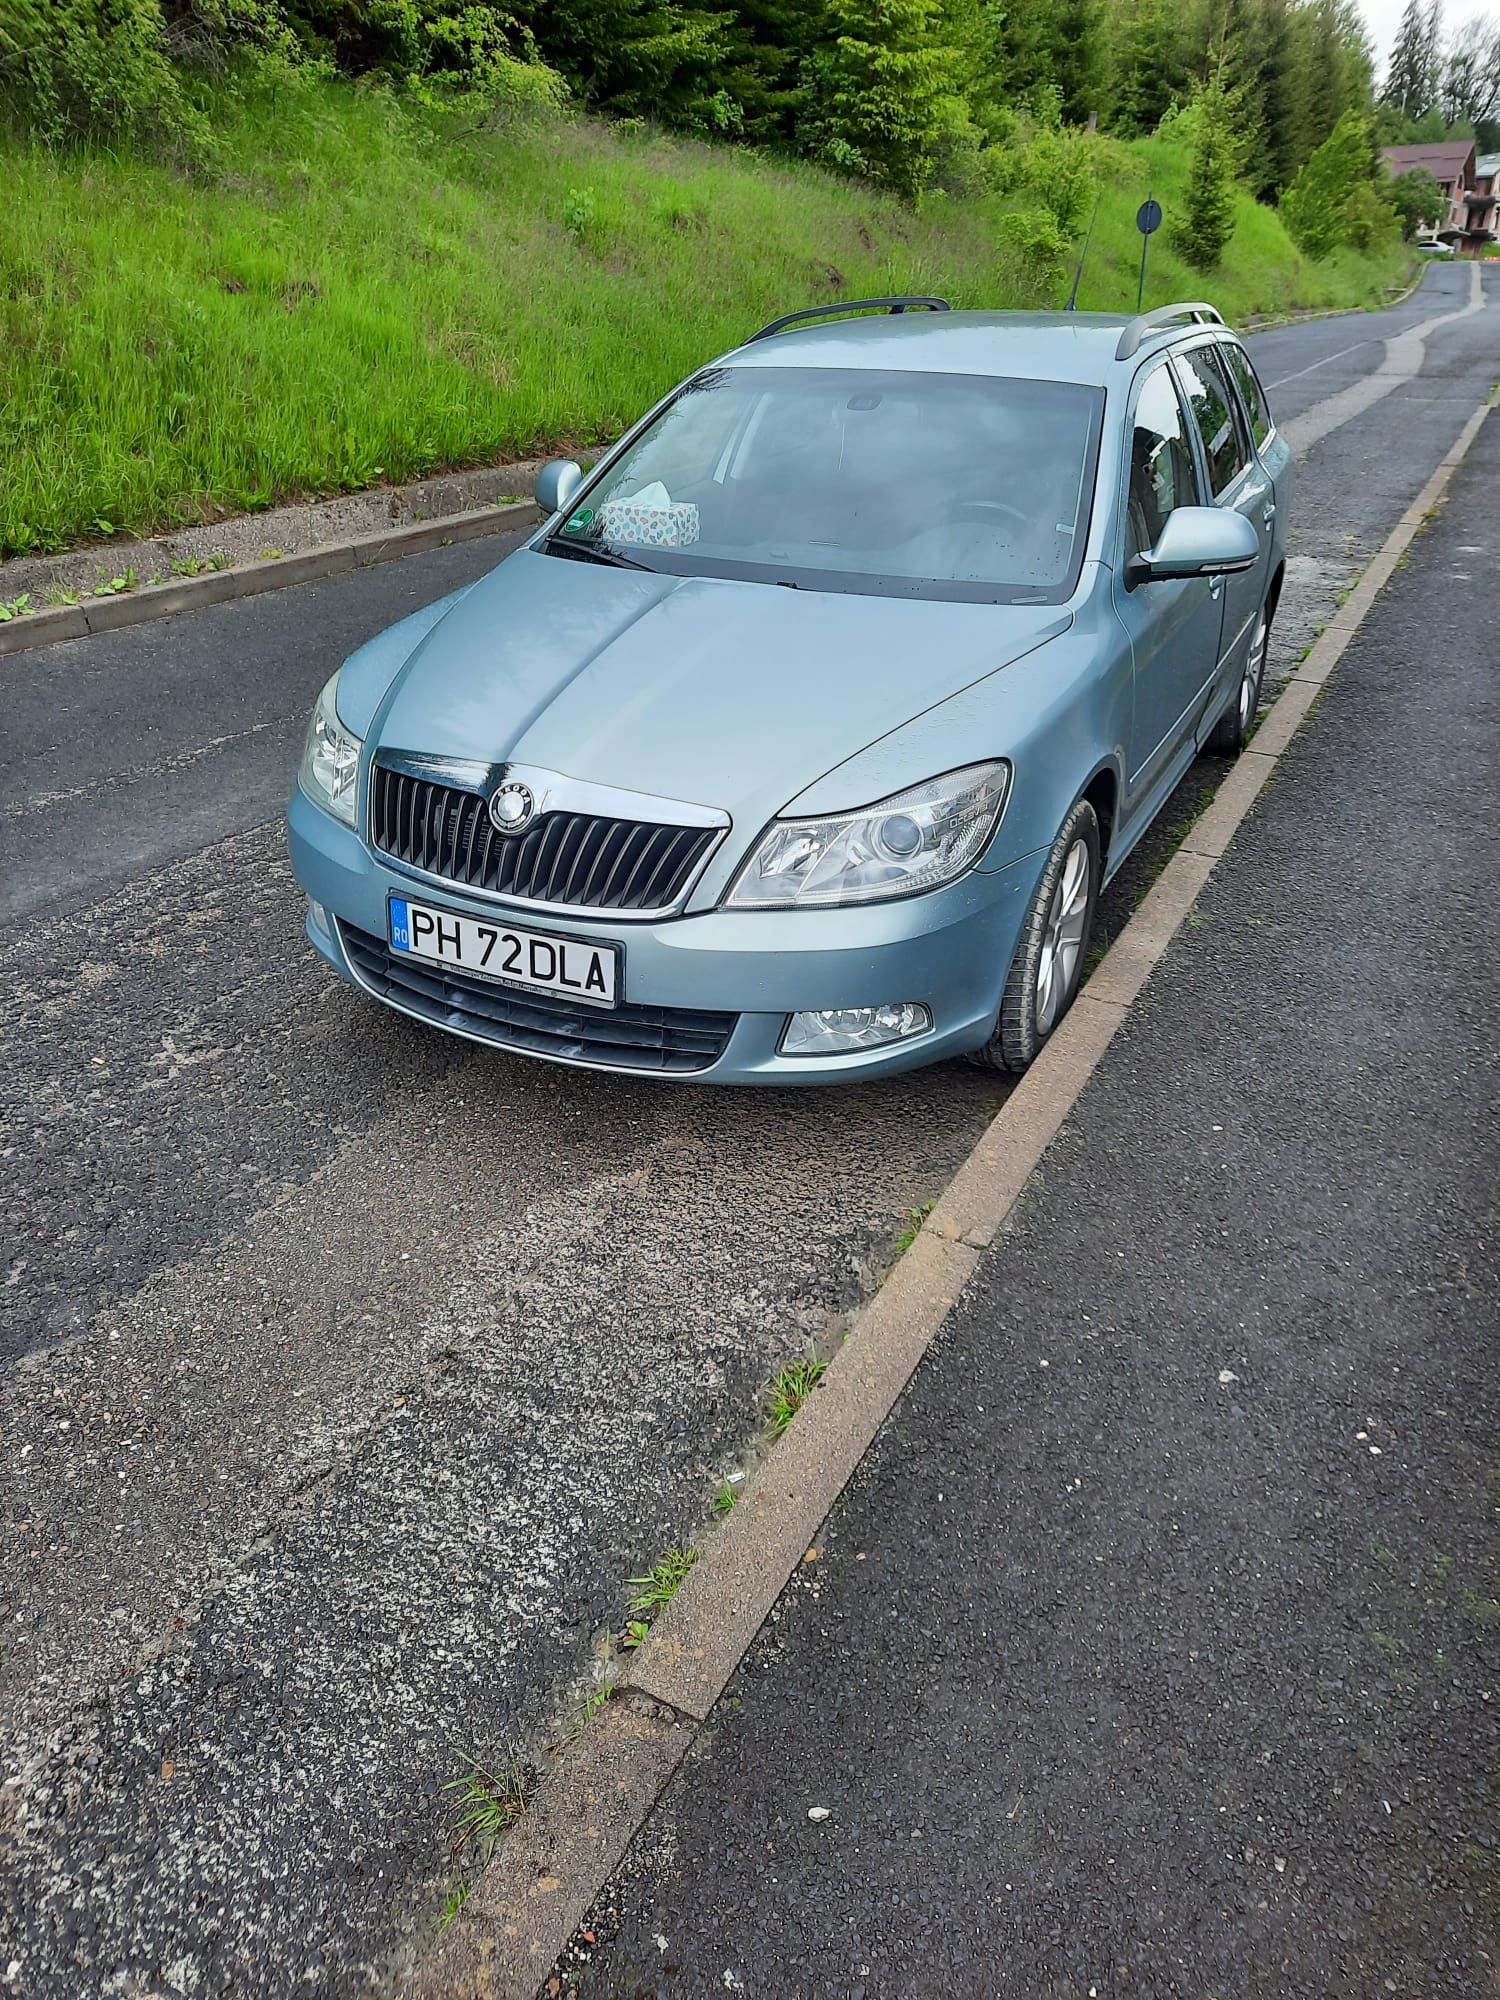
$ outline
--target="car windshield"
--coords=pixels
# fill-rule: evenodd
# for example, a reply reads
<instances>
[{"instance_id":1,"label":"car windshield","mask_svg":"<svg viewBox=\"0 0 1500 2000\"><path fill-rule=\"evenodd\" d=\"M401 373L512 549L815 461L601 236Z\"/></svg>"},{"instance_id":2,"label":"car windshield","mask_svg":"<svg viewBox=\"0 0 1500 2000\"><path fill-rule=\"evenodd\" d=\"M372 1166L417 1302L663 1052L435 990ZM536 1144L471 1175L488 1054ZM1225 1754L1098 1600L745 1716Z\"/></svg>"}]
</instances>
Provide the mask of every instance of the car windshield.
<instances>
[{"instance_id":1,"label":"car windshield","mask_svg":"<svg viewBox=\"0 0 1500 2000\"><path fill-rule=\"evenodd\" d=\"M1086 535L1103 392L1075 384L914 372L738 366L710 369L689 383L606 472L581 493L547 546L556 553L594 554L673 574L733 576L815 589L1006 602L1060 601L1074 589Z\"/></svg>"}]
</instances>

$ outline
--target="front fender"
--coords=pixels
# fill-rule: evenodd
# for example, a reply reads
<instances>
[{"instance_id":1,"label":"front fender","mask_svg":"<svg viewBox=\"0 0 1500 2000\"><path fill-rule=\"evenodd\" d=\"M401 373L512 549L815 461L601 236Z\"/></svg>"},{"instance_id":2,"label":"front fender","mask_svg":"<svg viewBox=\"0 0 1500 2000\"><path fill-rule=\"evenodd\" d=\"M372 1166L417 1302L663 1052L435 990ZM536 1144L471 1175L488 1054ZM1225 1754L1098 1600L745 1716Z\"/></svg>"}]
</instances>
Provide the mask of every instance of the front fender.
<instances>
[{"instance_id":1,"label":"front fender","mask_svg":"<svg viewBox=\"0 0 1500 2000\"><path fill-rule=\"evenodd\" d=\"M1011 792L997 833L978 866L986 871L1005 867L1052 843L1073 804L1101 767L1122 774L1131 714L1132 680L1129 642L1108 605L1109 572L1099 568L1096 583L1064 631L854 755L795 803L795 812L839 810L884 798L946 771L994 757L1007 757L1013 768Z\"/></svg>"}]
</instances>

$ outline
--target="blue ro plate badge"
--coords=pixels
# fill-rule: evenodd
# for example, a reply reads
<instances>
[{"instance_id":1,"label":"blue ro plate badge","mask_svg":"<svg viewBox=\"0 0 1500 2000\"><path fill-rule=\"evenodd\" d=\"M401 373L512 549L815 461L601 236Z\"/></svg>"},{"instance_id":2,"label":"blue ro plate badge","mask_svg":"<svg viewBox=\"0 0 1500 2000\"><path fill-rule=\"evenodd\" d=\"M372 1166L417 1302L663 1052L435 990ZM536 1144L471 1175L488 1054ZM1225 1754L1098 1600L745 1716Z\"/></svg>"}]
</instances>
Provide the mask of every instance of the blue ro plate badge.
<instances>
[{"instance_id":1,"label":"blue ro plate badge","mask_svg":"<svg viewBox=\"0 0 1500 2000\"><path fill-rule=\"evenodd\" d=\"M388 935L391 948L410 957L520 990L553 995L596 1007L613 1007L618 999L619 949L613 945L517 929L505 924L423 905L402 897L388 897Z\"/></svg>"}]
</instances>

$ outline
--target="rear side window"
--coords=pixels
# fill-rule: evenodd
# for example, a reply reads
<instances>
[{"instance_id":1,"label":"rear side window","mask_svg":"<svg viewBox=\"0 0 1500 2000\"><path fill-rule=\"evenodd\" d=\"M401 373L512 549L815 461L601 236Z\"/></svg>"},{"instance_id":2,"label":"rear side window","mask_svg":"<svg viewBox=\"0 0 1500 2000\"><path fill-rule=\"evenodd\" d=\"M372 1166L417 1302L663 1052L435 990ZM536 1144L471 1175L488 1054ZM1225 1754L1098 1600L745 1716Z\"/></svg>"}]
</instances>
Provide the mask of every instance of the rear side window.
<instances>
[{"instance_id":1,"label":"rear side window","mask_svg":"<svg viewBox=\"0 0 1500 2000\"><path fill-rule=\"evenodd\" d=\"M1239 390L1249 417L1252 435L1257 449L1263 445L1270 433L1272 425L1263 390L1248 355L1243 348L1226 344L1219 350Z\"/></svg>"},{"instance_id":2,"label":"rear side window","mask_svg":"<svg viewBox=\"0 0 1500 2000\"><path fill-rule=\"evenodd\" d=\"M1228 386L1215 364L1210 350L1199 347L1175 358L1183 388L1202 440L1214 497L1222 495L1248 463L1248 446L1241 433Z\"/></svg>"},{"instance_id":3,"label":"rear side window","mask_svg":"<svg viewBox=\"0 0 1500 2000\"><path fill-rule=\"evenodd\" d=\"M1147 378L1138 397L1132 433L1128 506L1128 554L1136 555L1154 547L1171 513L1178 507L1199 504L1197 482L1182 404L1168 366L1160 365Z\"/></svg>"}]
</instances>

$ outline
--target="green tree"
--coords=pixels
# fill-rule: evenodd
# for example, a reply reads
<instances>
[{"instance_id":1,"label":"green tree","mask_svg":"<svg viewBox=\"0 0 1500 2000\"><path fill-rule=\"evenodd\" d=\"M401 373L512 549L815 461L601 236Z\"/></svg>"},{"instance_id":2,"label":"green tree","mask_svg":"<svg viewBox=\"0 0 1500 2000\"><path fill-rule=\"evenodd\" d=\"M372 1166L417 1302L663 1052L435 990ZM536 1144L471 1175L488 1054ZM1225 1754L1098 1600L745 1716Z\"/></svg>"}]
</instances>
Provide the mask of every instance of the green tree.
<instances>
[{"instance_id":1,"label":"green tree","mask_svg":"<svg viewBox=\"0 0 1500 2000\"><path fill-rule=\"evenodd\" d=\"M1259 33L1260 130L1249 162L1252 187L1258 199L1273 201L1293 178L1302 161L1301 138L1306 122L1304 83L1297 61L1296 39L1288 0L1263 0Z\"/></svg>"},{"instance_id":2,"label":"green tree","mask_svg":"<svg viewBox=\"0 0 1500 2000\"><path fill-rule=\"evenodd\" d=\"M1175 0L1136 0L1118 15L1112 62L1111 126L1127 137L1152 133L1172 104L1185 102L1190 89L1189 44Z\"/></svg>"},{"instance_id":3,"label":"green tree","mask_svg":"<svg viewBox=\"0 0 1500 2000\"><path fill-rule=\"evenodd\" d=\"M809 59L829 38L827 15L821 0L735 0L726 54L722 67L722 86L741 108L744 138L752 144L791 147L809 106Z\"/></svg>"},{"instance_id":4,"label":"green tree","mask_svg":"<svg viewBox=\"0 0 1500 2000\"><path fill-rule=\"evenodd\" d=\"M1368 195L1372 186L1372 145L1368 121L1362 113L1350 109L1342 115L1331 134L1311 155L1280 202L1280 213L1293 239L1307 255L1322 258L1353 237L1357 216L1369 217Z\"/></svg>"},{"instance_id":5,"label":"green tree","mask_svg":"<svg viewBox=\"0 0 1500 2000\"><path fill-rule=\"evenodd\" d=\"M1063 121L1068 124L1081 124L1104 111L1108 91L1107 56L1104 21L1100 0L1055 0L1049 12L1051 31L1049 55L1050 80L1059 92Z\"/></svg>"},{"instance_id":6,"label":"green tree","mask_svg":"<svg viewBox=\"0 0 1500 2000\"><path fill-rule=\"evenodd\" d=\"M1387 198L1401 220L1403 236L1408 240L1415 236L1419 227L1424 224L1431 226L1441 219L1446 210L1447 200L1437 180L1425 168L1415 168L1395 178L1387 191Z\"/></svg>"},{"instance_id":7,"label":"green tree","mask_svg":"<svg viewBox=\"0 0 1500 2000\"><path fill-rule=\"evenodd\" d=\"M1218 265L1234 231L1236 206L1236 174L1239 162L1239 106L1218 74L1200 91L1190 111L1196 126L1187 209L1172 233L1176 247L1198 269L1210 269Z\"/></svg>"},{"instance_id":8,"label":"green tree","mask_svg":"<svg viewBox=\"0 0 1500 2000\"><path fill-rule=\"evenodd\" d=\"M672 0L516 0L510 11L533 36L543 59L558 70L588 105L704 132L724 129L726 121L720 98L731 53L733 20L726 12L677 4Z\"/></svg>"},{"instance_id":9,"label":"green tree","mask_svg":"<svg viewBox=\"0 0 1500 2000\"><path fill-rule=\"evenodd\" d=\"M1437 80L1431 69L1427 11L1420 0L1408 0L1390 55L1382 100L1409 117L1419 117L1436 102Z\"/></svg>"},{"instance_id":10,"label":"green tree","mask_svg":"<svg viewBox=\"0 0 1500 2000\"><path fill-rule=\"evenodd\" d=\"M857 168L876 181L911 197L930 184L937 159L969 123L960 93L961 65L956 50L936 39L937 0L829 0L832 46L814 58L820 114L812 133L818 150L835 163Z\"/></svg>"},{"instance_id":11,"label":"green tree","mask_svg":"<svg viewBox=\"0 0 1500 2000\"><path fill-rule=\"evenodd\" d=\"M1453 35L1443 57L1437 97L1448 126L1489 127L1500 119L1500 24L1475 17Z\"/></svg>"}]
</instances>

